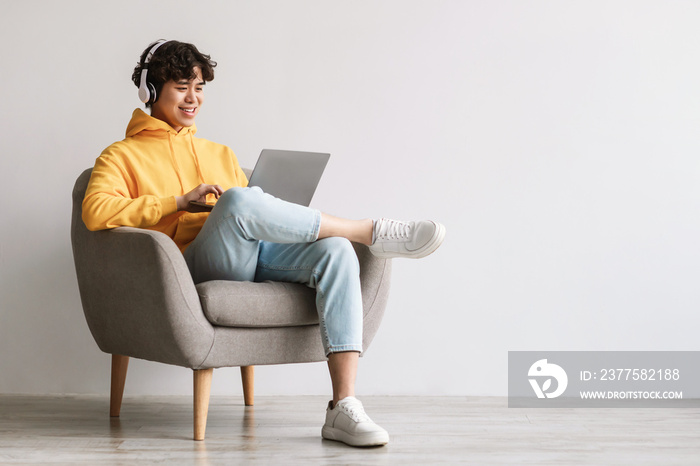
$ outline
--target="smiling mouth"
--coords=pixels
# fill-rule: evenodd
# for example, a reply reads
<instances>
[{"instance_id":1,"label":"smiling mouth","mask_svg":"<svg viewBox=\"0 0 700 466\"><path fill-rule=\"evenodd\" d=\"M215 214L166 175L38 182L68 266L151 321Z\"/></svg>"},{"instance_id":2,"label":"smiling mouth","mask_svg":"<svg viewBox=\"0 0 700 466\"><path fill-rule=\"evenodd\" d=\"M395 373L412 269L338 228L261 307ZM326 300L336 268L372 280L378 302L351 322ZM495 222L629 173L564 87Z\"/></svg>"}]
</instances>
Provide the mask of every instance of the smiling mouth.
<instances>
[{"instance_id":1,"label":"smiling mouth","mask_svg":"<svg viewBox=\"0 0 700 466\"><path fill-rule=\"evenodd\" d=\"M196 108L181 108L179 109L186 113L192 115L195 113Z\"/></svg>"}]
</instances>

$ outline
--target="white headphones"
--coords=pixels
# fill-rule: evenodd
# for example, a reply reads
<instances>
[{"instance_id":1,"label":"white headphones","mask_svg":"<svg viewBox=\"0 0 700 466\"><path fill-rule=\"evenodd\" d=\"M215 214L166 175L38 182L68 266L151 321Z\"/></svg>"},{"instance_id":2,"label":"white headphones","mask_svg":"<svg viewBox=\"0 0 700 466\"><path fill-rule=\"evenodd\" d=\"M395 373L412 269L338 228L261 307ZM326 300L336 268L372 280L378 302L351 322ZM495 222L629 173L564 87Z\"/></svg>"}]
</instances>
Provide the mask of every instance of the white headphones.
<instances>
[{"instance_id":1,"label":"white headphones","mask_svg":"<svg viewBox=\"0 0 700 466\"><path fill-rule=\"evenodd\" d=\"M152 58L156 50L162 45L170 41L171 40L161 40L154 45L148 53L142 66L141 72L140 85L138 91L138 98L144 103L154 103L157 98L155 86L151 83L147 82L147 78L148 64Z\"/></svg>"}]
</instances>

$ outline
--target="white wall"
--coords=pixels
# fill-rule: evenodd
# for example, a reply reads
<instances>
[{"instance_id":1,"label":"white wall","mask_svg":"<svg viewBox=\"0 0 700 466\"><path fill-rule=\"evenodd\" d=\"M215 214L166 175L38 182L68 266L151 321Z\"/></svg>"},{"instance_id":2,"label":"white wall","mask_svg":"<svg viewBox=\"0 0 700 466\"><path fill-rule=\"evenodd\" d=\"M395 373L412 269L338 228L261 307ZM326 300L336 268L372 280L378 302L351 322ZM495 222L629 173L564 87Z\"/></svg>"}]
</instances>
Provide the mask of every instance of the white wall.
<instances>
[{"instance_id":1,"label":"white wall","mask_svg":"<svg viewBox=\"0 0 700 466\"><path fill-rule=\"evenodd\" d=\"M0 393L108 393L109 358L95 346L82 315L69 241L70 194L75 178L109 144L122 138L131 112L139 103L129 77L142 49L159 37L193 42L219 62L216 79L206 89L208 101L198 119L199 135L232 146L243 165L251 166L263 147L331 151L332 157L314 206L342 216L435 217L448 227L446 243L435 255L420 261L395 261L392 293L387 314L374 343L361 363L360 394L506 395L508 350L698 350L700 289L700 85L700 3L692 1L300 1L99 2L87 1L3 1L0 29L1 57L0 184L3 202L0 230ZM322 394L330 389L324 364L258 368L258 394ZM185 369L133 360L126 394L186 394L191 392L191 373ZM240 394L238 370L221 368L214 377L213 394Z\"/></svg>"}]
</instances>

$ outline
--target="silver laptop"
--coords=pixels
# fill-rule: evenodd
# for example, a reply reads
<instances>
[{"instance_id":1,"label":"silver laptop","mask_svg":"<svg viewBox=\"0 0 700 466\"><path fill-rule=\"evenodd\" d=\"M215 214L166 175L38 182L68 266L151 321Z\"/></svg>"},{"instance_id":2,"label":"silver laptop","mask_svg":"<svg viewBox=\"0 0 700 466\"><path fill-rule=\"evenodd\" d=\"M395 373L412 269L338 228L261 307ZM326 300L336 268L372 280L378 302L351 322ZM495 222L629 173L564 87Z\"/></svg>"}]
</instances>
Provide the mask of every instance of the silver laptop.
<instances>
[{"instance_id":1,"label":"silver laptop","mask_svg":"<svg viewBox=\"0 0 700 466\"><path fill-rule=\"evenodd\" d=\"M284 200L306 206L310 203L330 156L328 153L320 153L265 149L261 153L249 181L249 186L258 186L265 192ZM211 211L215 205L202 202L191 201L188 206L187 211L195 213Z\"/></svg>"},{"instance_id":2,"label":"silver laptop","mask_svg":"<svg viewBox=\"0 0 700 466\"><path fill-rule=\"evenodd\" d=\"M320 153L264 149L261 153L249 180L249 186L258 186L265 192L284 200L306 206L310 204L330 156L328 153Z\"/></svg>"}]
</instances>

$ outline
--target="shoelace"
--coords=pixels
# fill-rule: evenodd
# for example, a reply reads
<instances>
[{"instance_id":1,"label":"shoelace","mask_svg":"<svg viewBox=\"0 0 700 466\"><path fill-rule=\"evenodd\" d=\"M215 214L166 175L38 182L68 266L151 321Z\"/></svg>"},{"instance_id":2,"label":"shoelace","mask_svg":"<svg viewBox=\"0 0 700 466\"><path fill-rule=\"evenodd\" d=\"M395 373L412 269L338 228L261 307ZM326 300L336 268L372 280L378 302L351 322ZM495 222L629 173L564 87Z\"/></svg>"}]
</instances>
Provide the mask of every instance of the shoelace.
<instances>
[{"instance_id":1,"label":"shoelace","mask_svg":"<svg viewBox=\"0 0 700 466\"><path fill-rule=\"evenodd\" d=\"M409 223L390 219L380 219L377 223L379 227L375 233L376 237L376 240L387 240L408 239L411 231L411 226Z\"/></svg>"},{"instance_id":2,"label":"shoelace","mask_svg":"<svg viewBox=\"0 0 700 466\"><path fill-rule=\"evenodd\" d=\"M360 422L367 421L371 422L371 420L364 410L362 403L356 399L346 399L341 403L339 402L337 407L344 412L356 422Z\"/></svg>"}]
</instances>

